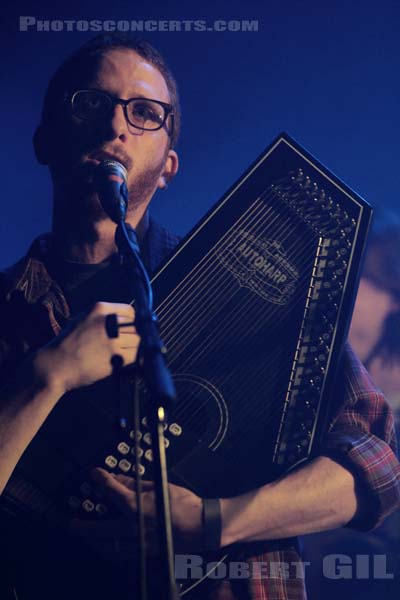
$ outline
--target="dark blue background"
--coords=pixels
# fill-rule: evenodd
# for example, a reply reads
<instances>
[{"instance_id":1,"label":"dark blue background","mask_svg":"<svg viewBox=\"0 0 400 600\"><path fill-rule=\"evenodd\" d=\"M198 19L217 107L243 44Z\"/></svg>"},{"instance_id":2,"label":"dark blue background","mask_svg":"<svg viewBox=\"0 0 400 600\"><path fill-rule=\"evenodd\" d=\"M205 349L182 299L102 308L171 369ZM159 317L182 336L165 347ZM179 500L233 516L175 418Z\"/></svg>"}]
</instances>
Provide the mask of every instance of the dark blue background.
<instances>
[{"instance_id":1,"label":"dark blue background","mask_svg":"<svg viewBox=\"0 0 400 600\"><path fill-rule=\"evenodd\" d=\"M382 2L338 0L331 3L312 0L224 2L169 2L168 7L157 1L146 5L132 1L115 0L101 3L63 2L62 6L20 2L3 12L1 43L2 79L2 197L0 223L1 247L0 267L12 262L24 253L34 235L50 228L51 188L47 170L35 162L31 142L48 78L64 56L94 34L87 33L18 31L18 16L28 15L49 19L215 19L259 19L259 31L255 33L158 32L146 35L166 56L179 81L183 111L183 133L178 147L182 169L168 191L155 196L153 214L178 233L185 233L281 130L287 131L322 162L375 206L396 208L398 202L399 174L398 140L399 136L400 4L399 0L386 0Z\"/></svg>"}]
</instances>

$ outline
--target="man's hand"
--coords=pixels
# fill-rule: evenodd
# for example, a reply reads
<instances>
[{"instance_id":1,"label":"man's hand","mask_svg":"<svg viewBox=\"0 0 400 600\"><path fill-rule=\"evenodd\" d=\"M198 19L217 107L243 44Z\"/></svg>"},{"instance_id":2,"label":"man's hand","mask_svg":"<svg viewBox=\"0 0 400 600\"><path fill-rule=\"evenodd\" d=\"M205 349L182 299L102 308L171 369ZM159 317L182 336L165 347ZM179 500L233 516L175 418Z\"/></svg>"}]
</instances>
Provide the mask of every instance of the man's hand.
<instances>
[{"instance_id":1,"label":"man's hand","mask_svg":"<svg viewBox=\"0 0 400 600\"><path fill-rule=\"evenodd\" d=\"M0 408L0 494L3 489L20 457L51 411L62 396L69 390L90 384L112 374L112 357L116 355L121 357L124 365L132 364L136 359L140 339L133 325L120 329L118 338L109 338L106 331L106 316L112 314L116 314L118 324L132 323L135 315L131 305L100 302L96 304L91 311L74 319L66 329L51 342L22 364L12 379L1 389Z\"/></svg>"},{"instance_id":2,"label":"man's hand","mask_svg":"<svg viewBox=\"0 0 400 600\"><path fill-rule=\"evenodd\" d=\"M106 317L111 314L116 314L118 324L133 323L135 314L133 307L126 304L99 302L87 313L74 319L65 330L37 354L35 365L37 370L45 377L50 377L53 385L63 393L75 388L88 385L111 374L112 370L111 360L114 355L121 356L124 365L131 364L135 361L140 340L133 325L120 328L118 338L109 338L106 331Z\"/></svg>"},{"instance_id":3,"label":"man's hand","mask_svg":"<svg viewBox=\"0 0 400 600\"><path fill-rule=\"evenodd\" d=\"M108 547L107 540L112 540L116 542L116 546L121 553L128 554L134 552L137 546L136 531L136 523L137 501L135 490L135 481L130 477L120 474L116 475L109 473L100 467L92 472L92 477L101 492L121 510L122 516L116 520L97 523L79 521L75 520L72 524L72 531L85 538L87 543L95 545L99 549ZM175 549L181 551L201 550L202 540L202 503L199 497L189 490L173 484L169 484L169 493ZM154 482L142 481L142 500L146 529L146 548L150 556L157 555L159 548L156 513Z\"/></svg>"}]
</instances>

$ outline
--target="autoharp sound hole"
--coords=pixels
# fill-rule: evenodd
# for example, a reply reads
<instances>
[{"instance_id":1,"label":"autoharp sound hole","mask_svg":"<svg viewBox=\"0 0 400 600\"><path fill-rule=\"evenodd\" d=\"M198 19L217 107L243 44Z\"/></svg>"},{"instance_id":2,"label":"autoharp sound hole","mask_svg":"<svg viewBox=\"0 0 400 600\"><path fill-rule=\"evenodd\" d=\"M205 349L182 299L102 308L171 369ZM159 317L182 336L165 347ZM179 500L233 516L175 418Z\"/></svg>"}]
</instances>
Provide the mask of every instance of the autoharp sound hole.
<instances>
[{"instance_id":1,"label":"autoharp sound hole","mask_svg":"<svg viewBox=\"0 0 400 600\"><path fill-rule=\"evenodd\" d=\"M226 433L228 418L226 406L221 392L210 382L200 377L189 374L175 374L174 378L177 394L177 401L176 406L171 412L171 418L181 424L183 430L195 436L198 441L214 449L221 444Z\"/></svg>"}]
</instances>

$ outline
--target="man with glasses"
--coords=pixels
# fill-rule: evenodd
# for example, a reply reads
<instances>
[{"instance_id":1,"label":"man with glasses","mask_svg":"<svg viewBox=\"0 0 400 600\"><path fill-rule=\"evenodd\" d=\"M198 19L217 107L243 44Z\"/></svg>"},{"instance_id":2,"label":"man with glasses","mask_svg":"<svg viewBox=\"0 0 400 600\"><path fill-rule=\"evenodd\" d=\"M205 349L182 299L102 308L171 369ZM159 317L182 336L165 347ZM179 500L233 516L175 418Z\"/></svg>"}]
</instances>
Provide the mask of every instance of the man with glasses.
<instances>
[{"instance_id":1,"label":"man with glasses","mask_svg":"<svg viewBox=\"0 0 400 600\"><path fill-rule=\"evenodd\" d=\"M163 127L167 119L168 115L171 115L171 133L173 130L173 117L172 106L167 103L156 100L143 97L124 100L116 98L100 90L93 89L76 91L71 95L65 97L66 101L71 103L71 112L77 117L83 120L89 121L94 120L99 121L107 119L117 105L122 105L125 117L128 123L133 127L147 131L155 131Z\"/></svg>"},{"instance_id":2,"label":"man with glasses","mask_svg":"<svg viewBox=\"0 0 400 600\"><path fill-rule=\"evenodd\" d=\"M35 240L27 256L2 276L0 350L3 375L15 372L3 389L0 410L0 490L4 488L21 455L64 393L83 388L111 374L111 356L119 353L126 365L134 362L139 341L134 325L127 325L116 339L108 338L105 327L106 315L116 314L119 323L131 323L135 315L123 284L115 273L115 226L102 209L96 186L96 167L105 159L114 159L126 166L129 199L127 221L137 231L144 261L149 271L154 271L179 240L149 219L148 206L156 190L165 188L178 171L178 158L175 147L181 125L177 86L161 55L148 44L116 35L95 38L62 64L51 80L44 101L42 120L33 138L38 161L50 167L54 193L52 233ZM241 496L220 500L212 534L220 547L243 543L233 560L245 559L255 567L259 576L229 581L210 580L196 597L220 600L274 598L296 600L305 597L303 576L299 565L300 557L294 536L350 523L358 528L370 528L399 503L399 465L391 448L394 444L391 413L353 355L347 351L343 368L345 395L341 412L335 418L322 456L279 481ZM111 566L72 539L40 529L32 541L24 543L25 562L18 564L17 583L11 585L22 600L57 598L131 598L130 573ZM190 551L204 541L201 499L190 491L170 484L172 518L175 536ZM113 476L99 468L94 476L100 488L127 512L124 527L129 529L137 506L130 476ZM7 554L21 556L17 534L27 534L20 517L12 527ZM143 496L147 521L154 522L153 490L146 487ZM267 566L273 564L282 566L271 573Z\"/></svg>"}]
</instances>

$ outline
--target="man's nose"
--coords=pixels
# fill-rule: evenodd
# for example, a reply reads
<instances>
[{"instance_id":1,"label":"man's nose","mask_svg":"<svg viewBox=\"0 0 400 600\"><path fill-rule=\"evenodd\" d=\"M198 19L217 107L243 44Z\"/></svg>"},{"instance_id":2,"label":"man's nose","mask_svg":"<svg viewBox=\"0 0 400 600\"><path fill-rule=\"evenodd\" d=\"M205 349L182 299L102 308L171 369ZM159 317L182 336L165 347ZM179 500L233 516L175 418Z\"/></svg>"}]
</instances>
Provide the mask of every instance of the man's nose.
<instances>
[{"instance_id":1,"label":"man's nose","mask_svg":"<svg viewBox=\"0 0 400 600\"><path fill-rule=\"evenodd\" d=\"M124 141L127 137L129 130L128 131L129 126L125 117L123 106L117 103L109 118L108 127L110 139L114 139L118 138Z\"/></svg>"}]
</instances>

